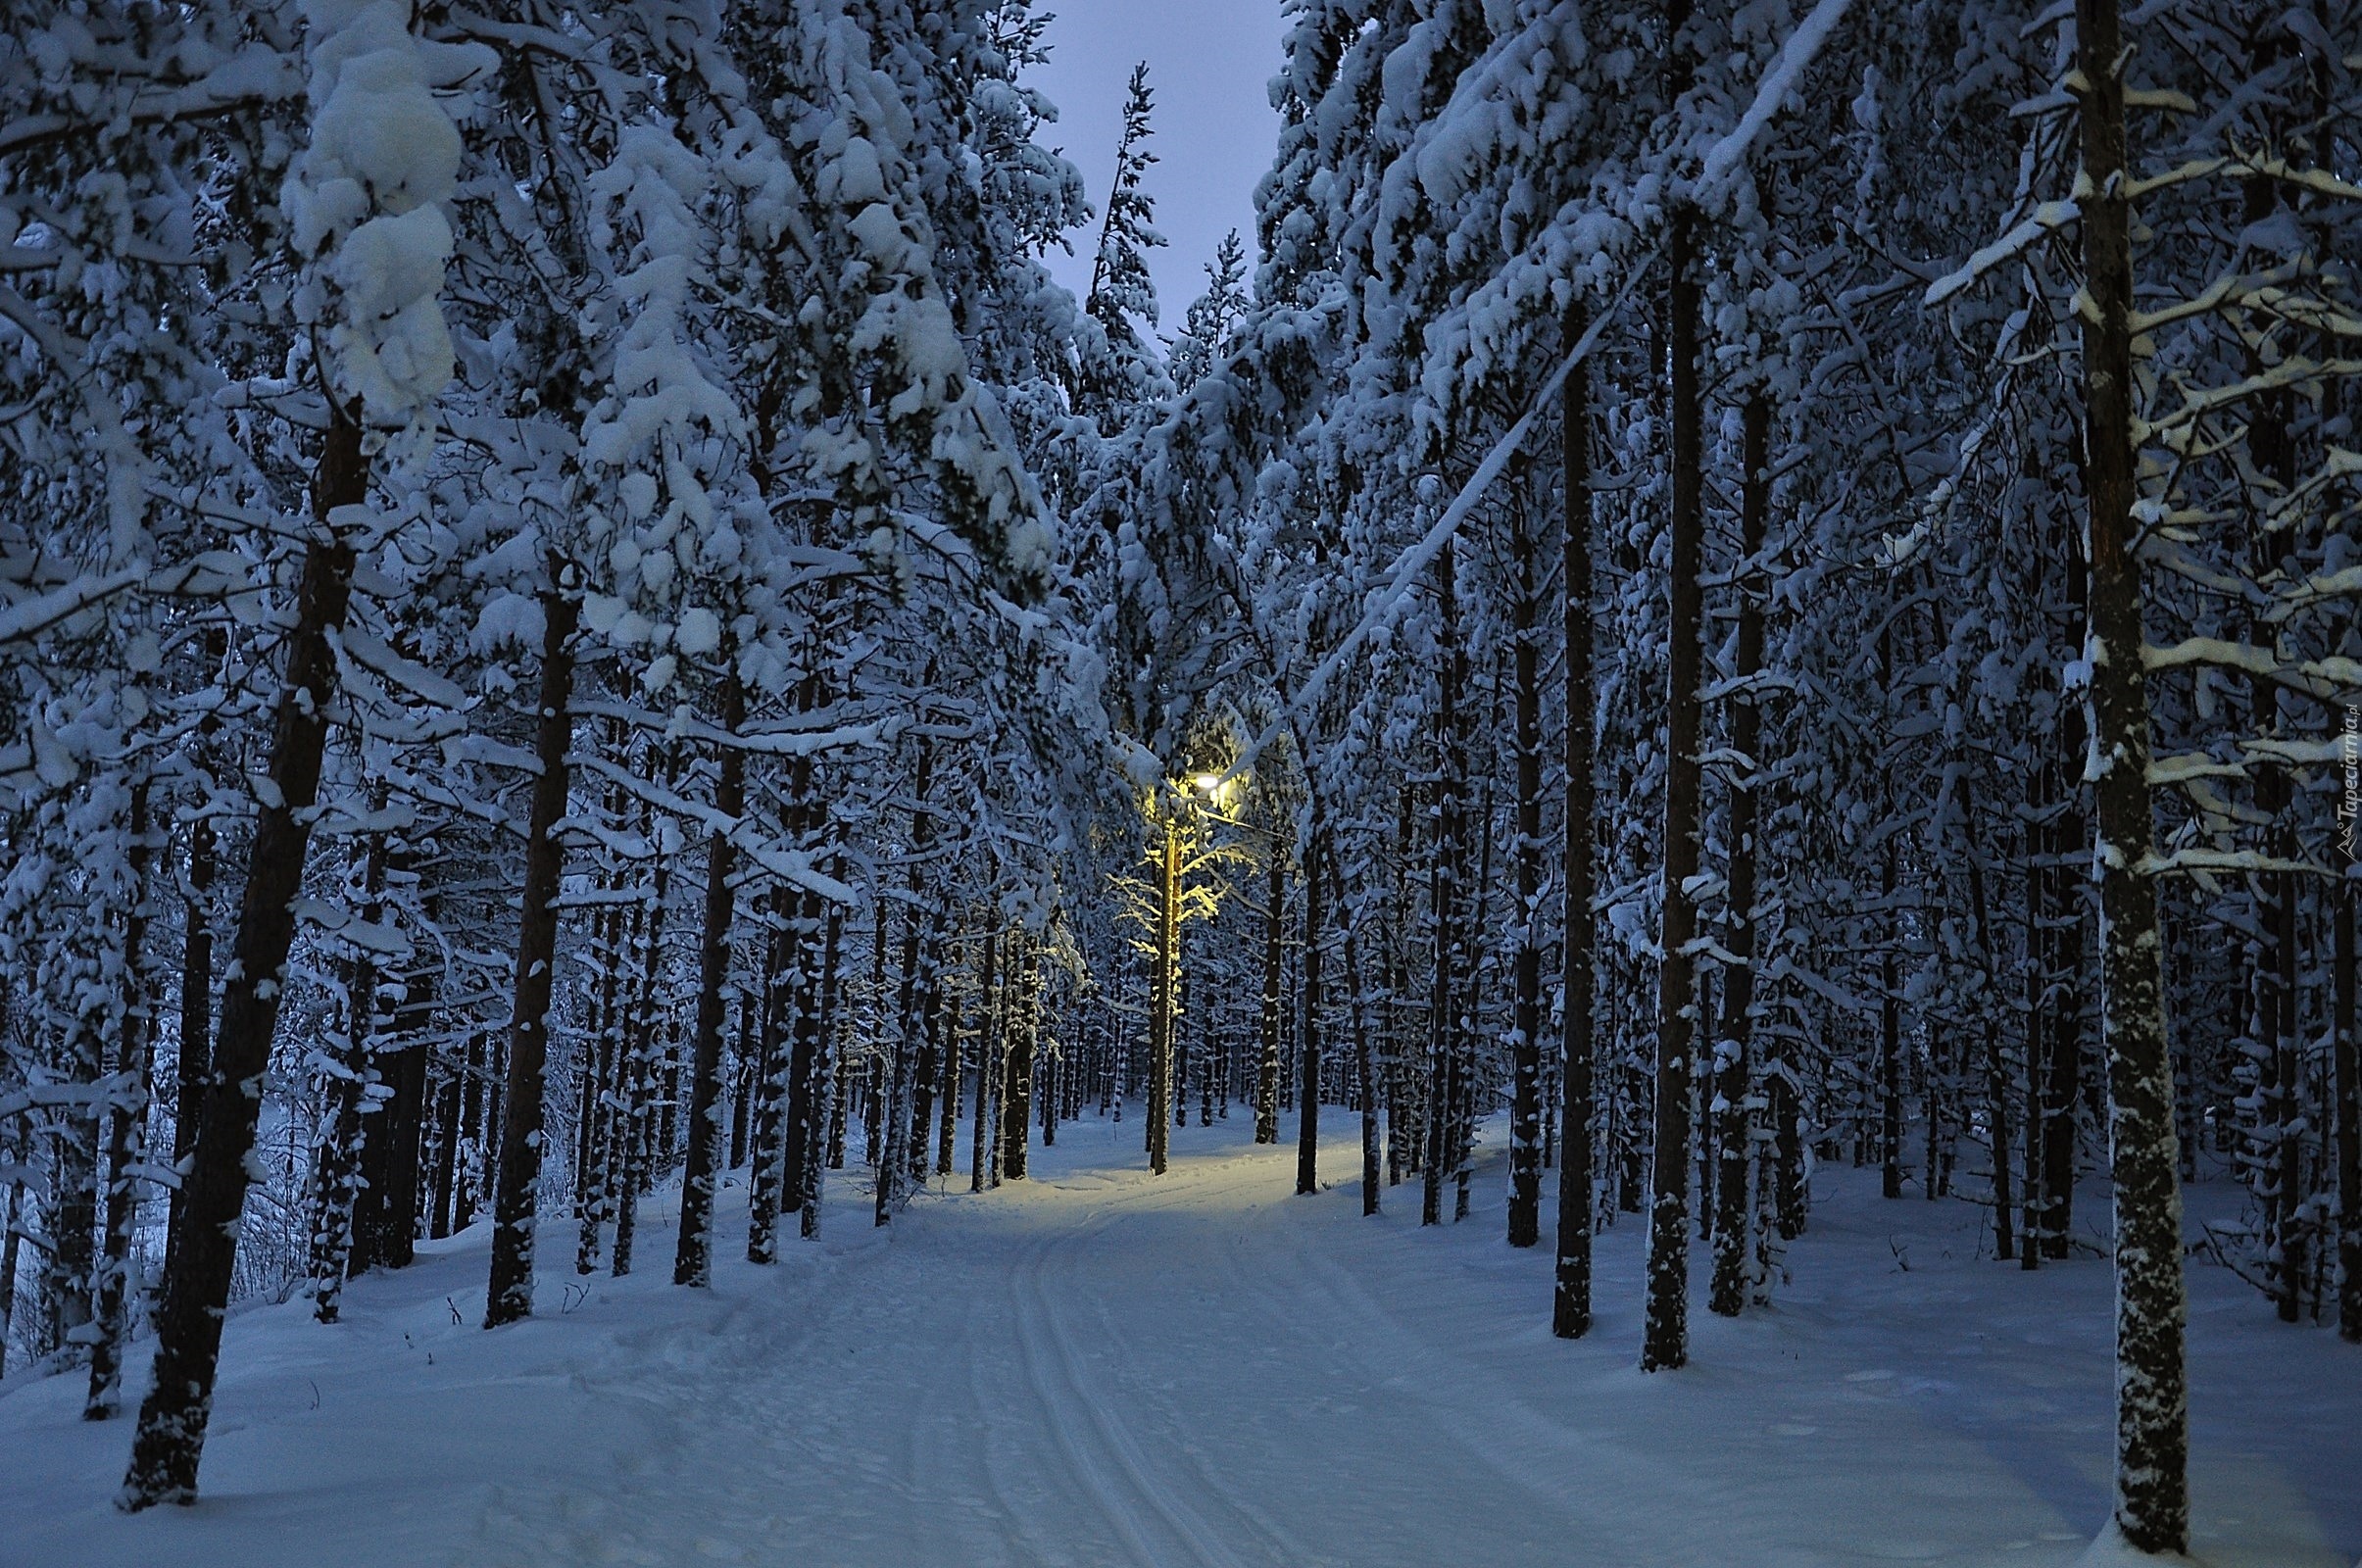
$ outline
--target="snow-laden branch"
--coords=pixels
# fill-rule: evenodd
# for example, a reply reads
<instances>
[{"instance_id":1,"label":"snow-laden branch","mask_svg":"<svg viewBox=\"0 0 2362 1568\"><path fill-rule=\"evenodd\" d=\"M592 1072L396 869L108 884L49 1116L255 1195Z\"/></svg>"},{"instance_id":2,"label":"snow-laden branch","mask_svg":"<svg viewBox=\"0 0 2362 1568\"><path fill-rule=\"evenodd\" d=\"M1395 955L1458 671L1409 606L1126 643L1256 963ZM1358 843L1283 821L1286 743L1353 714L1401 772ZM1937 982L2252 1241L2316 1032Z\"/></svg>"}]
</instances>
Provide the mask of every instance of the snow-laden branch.
<instances>
[{"instance_id":1,"label":"snow-laden branch","mask_svg":"<svg viewBox=\"0 0 2362 1568\"><path fill-rule=\"evenodd\" d=\"M1743 170L1753 145L1844 18L1851 0L1820 0L1783 45L1758 87L1754 99L1736 125L1707 151L1694 192L1698 205L1711 210L1724 190Z\"/></svg>"},{"instance_id":2,"label":"snow-laden branch","mask_svg":"<svg viewBox=\"0 0 2362 1568\"><path fill-rule=\"evenodd\" d=\"M1243 774L1284 728L1292 726L1314 709L1346 660L1376 634L1391 628L1409 603L1416 584L1523 444L1539 415L1554 401L1569 375L1589 357L1637 285L1653 265L1658 252L1654 249L1634 263L1606 310L1600 313L1538 392L1518 420L1500 438L1433 526L1396 559L1382 587L1372 591L1359 621L1284 707L1279 717L1261 732L1234 762L1225 779Z\"/></svg>"},{"instance_id":3,"label":"snow-laden branch","mask_svg":"<svg viewBox=\"0 0 2362 1568\"><path fill-rule=\"evenodd\" d=\"M2019 257L2042 239L2081 219L2080 208L2074 201L2052 201L2040 204L2035 211L1991 244L1975 252L1961 268L1936 280L1926 291L1924 299L1928 306L1940 306L1974 284L1986 274Z\"/></svg>"}]
</instances>

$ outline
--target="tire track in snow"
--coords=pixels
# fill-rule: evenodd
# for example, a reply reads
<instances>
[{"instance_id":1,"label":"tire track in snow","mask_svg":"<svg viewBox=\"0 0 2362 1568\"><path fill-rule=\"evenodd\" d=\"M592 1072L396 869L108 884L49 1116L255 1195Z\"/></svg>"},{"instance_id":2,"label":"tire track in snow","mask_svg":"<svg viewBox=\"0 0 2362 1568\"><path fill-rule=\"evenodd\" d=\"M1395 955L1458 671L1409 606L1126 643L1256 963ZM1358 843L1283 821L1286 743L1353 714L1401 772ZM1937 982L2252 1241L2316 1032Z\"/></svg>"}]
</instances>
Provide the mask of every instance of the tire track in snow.
<instances>
[{"instance_id":1,"label":"tire track in snow","mask_svg":"<svg viewBox=\"0 0 2362 1568\"><path fill-rule=\"evenodd\" d=\"M1013 1318L1029 1381L1045 1408L1047 1424L1122 1542L1145 1568L1164 1568L1187 1561L1208 1568L1250 1568L1248 1564L1176 1490L1159 1478L1116 1403L1095 1393L1071 1336L1053 1304L1045 1280L1055 1257L1098 1237L1120 1218L1120 1208L1158 1197L1152 1188L1102 1208L1095 1220L1051 1233L1033 1244L1011 1276ZM1187 1557L1156 1548L1151 1537L1167 1540ZM1081 1441L1087 1432L1097 1443Z\"/></svg>"}]
</instances>

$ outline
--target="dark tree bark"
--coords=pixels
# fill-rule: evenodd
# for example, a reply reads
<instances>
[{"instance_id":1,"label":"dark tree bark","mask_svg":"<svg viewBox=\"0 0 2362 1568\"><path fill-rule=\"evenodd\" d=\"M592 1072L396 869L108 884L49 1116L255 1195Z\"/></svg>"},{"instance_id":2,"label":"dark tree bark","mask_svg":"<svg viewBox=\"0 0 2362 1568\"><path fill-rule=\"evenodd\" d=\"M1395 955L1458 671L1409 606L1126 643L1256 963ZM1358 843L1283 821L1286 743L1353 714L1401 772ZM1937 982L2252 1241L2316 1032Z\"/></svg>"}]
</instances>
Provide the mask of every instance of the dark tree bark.
<instances>
[{"instance_id":1,"label":"dark tree bark","mask_svg":"<svg viewBox=\"0 0 2362 1568\"><path fill-rule=\"evenodd\" d=\"M635 1263L638 1199L649 1177L656 1075L658 987L662 969L664 932L671 870L669 855L660 849L654 860L629 1028L629 1045L624 1071L624 1101L618 1132L619 1156L614 1161L613 1201L615 1222L611 1276L627 1277ZM663 770L667 790L677 778L678 755L668 754ZM644 806L641 819L643 839L652 839L653 812Z\"/></svg>"},{"instance_id":2,"label":"dark tree bark","mask_svg":"<svg viewBox=\"0 0 2362 1568\"><path fill-rule=\"evenodd\" d=\"M906 1180L924 1177L924 1134L928 1109L920 1096L922 1084L931 1084L933 1069L929 1032L933 1017L935 981L944 918L943 900L926 898L926 861L936 823L928 804L933 762L932 744L921 739L913 774L913 809L910 843L912 864L910 881L910 906L904 922L899 984L883 1120L887 1142L877 1160L874 1224L885 1225L902 1200ZM1021 1145L1025 1134L1021 1123L1015 1131Z\"/></svg>"},{"instance_id":3,"label":"dark tree bark","mask_svg":"<svg viewBox=\"0 0 2362 1568\"><path fill-rule=\"evenodd\" d=\"M344 1036L333 1052L333 1069L312 1176L314 1206L311 1263L316 1320L325 1324L338 1321L343 1288L352 1254L356 1204L362 1183L362 1148L367 1131L364 1110L375 1031L377 971L373 957L363 948L350 967ZM373 925L382 918L382 891L387 852L383 832L370 833L363 872L364 920ZM371 808L382 810L386 795L382 783L371 790Z\"/></svg>"},{"instance_id":4,"label":"dark tree bark","mask_svg":"<svg viewBox=\"0 0 2362 1568\"><path fill-rule=\"evenodd\" d=\"M1697 873L1699 854L1699 763L1702 606L1702 398L1698 337L1698 292L1695 212L1682 205L1670 217L1666 251L1671 279L1666 339L1670 347L1671 478L1665 817L1650 1221L1647 1259L1647 1300L1642 1368L1648 1371L1680 1368L1688 1360L1689 1168L1697 1005L1693 942L1697 934L1697 907L1689 883ZM1673 96L1678 99L1690 84L1687 46L1674 46ZM1668 36L1678 39L1689 18L1688 0L1670 0Z\"/></svg>"},{"instance_id":5,"label":"dark tree bark","mask_svg":"<svg viewBox=\"0 0 2362 1568\"><path fill-rule=\"evenodd\" d=\"M956 1149L957 1117L961 1091L961 1011L958 988L947 981L939 998L937 1032L939 1126L935 1153L935 1175L947 1178L953 1173Z\"/></svg>"},{"instance_id":6,"label":"dark tree bark","mask_svg":"<svg viewBox=\"0 0 2362 1568\"><path fill-rule=\"evenodd\" d=\"M1758 781L1762 773L1760 694L1751 683L1762 667L1764 653L1764 600L1760 557L1766 540L1770 500L1769 437L1771 410L1768 394L1757 390L1743 411L1743 483L1741 565L1735 576L1739 602L1732 675L1737 686L1729 722L1729 749L1734 755L1726 829L1729 858L1723 947L1733 960L1723 971L1715 1084L1718 1160L1710 1311L1731 1317L1747 1305L1753 1238L1753 1204L1749 1201L1755 1119L1751 1053L1757 867Z\"/></svg>"},{"instance_id":7,"label":"dark tree bark","mask_svg":"<svg viewBox=\"0 0 2362 1568\"><path fill-rule=\"evenodd\" d=\"M807 892L798 895L790 944L789 970L789 1049L787 1125L781 1160L779 1210L784 1213L800 1210L806 1190L808 1162L822 1155L826 1122L819 1002L824 915L819 896Z\"/></svg>"},{"instance_id":8,"label":"dark tree bark","mask_svg":"<svg viewBox=\"0 0 2362 1568\"><path fill-rule=\"evenodd\" d=\"M1422 1110L1422 1226L1441 1223L1443 1182L1455 1157L1457 1017L1466 937L1461 924L1467 900L1466 836L1468 762L1461 702L1468 683L1467 656L1459 628L1454 543L1447 540L1438 556L1439 644L1438 758L1435 851L1431 873L1431 918L1434 929L1434 956L1430 990L1428 1067Z\"/></svg>"},{"instance_id":9,"label":"dark tree bark","mask_svg":"<svg viewBox=\"0 0 2362 1568\"><path fill-rule=\"evenodd\" d=\"M810 1138L802 1160L798 1206L800 1235L807 1240L818 1237L825 1153L827 1169L843 1167L845 1100L841 1092L843 1051L838 1029L837 1004L840 989L839 969L844 908L832 900L824 902L819 969L812 995L814 1008L812 1111L805 1129Z\"/></svg>"},{"instance_id":10,"label":"dark tree bark","mask_svg":"<svg viewBox=\"0 0 2362 1568\"><path fill-rule=\"evenodd\" d=\"M1355 1048L1355 1066L1358 1079L1361 1137L1362 1212L1365 1217L1380 1213L1382 1175L1379 1123L1378 1064L1375 1036L1368 1017L1359 947L1360 910L1366 906L1348 899L1342 873L1332 858L1328 870L1343 911L1344 958Z\"/></svg>"},{"instance_id":11,"label":"dark tree bark","mask_svg":"<svg viewBox=\"0 0 2362 1568\"><path fill-rule=\"evenodd\" d=\"M1038 1025L1039 958L1038 944L1030 932L1021 927L1011 933L1010 979L1016 989L1009 1015L1006 1078L1002 1109L1002 1171L1008 1180L1025 1180Z\"/></svg>"},{"instance_id":12,"label":"dark tree bark","mask_svg":"<svg viewBox=\"0 0 2362 1568\"><path fill-rule=\"evenodd\" d=\"M150 1099L150 1000L147 992L146 954L149 786L144 779L132 786L128 806L126 867L132 890L123 942L122 1024L116 1077L122 1085L110 1108L107 1132L107 1182L103 1240L94 1288L94 1338L84 1418L108 1420L117 1412L124 1340L128 1331L127 1309L132 1234L136 1218Z\"/></svg>"},{"instance_id":13,"label":"dark tree bark","mask_svg":"<svg viewBox=\"0 0 2362 1568\"><path fill-rule=\"evenodd\" d=\"M430 950L415 953L401 979L401 995L377 1039L374 1058L383 1098L362 1141L363 1185L356 1195L352 1253L348 1261L348 1277L369 1267L404 1268L414 1262L429 1051L426 1036L436 1006L442 973L440 955ZM398 837L387 845L388 880L412 880L418 849ZM430 898L429 920L436 919Z\"/></svg>"},{"instance_id":14,"label":"dark tree bark","mask_svg":"<svg viewBox=\"0 0 2362 1568\"><path fill-rule=\"evenodd\" d=\"M1256 1144L1277 1144L1279 1135L1277 1123L1280 1069L1280 1026L1284 941L1284 914L1287 885L1286 858L1274 839L1267 846L1267 882L1264 920L1264 955L1259 1040L1260 1048L1255 1090Z\"/></svg>"},{"instance_id":15,"label":"dark tree bark","mask_svg":"<svg viewBox=\"0 0 2362 1568\"><path fill-rule=\"evenodd\" d=\"M1154 978L1152 982L1146 1119L1148 1152L1151 1172L1160 1175L1166 1173L1170 1115L1172 1054L1178 973L1179 903L1181 884L1181 842L1179 821L1168 814L1163 832ZM1178 811L1178 805L1167 805L1167 811Z\"/></svg>"},{"instance_id":16,"label":"dark tree bark","mask_svg":"<svg viewBox=\"0 0 2362 1568\"><path fill-rule=\"evenodd\" d=\"M1588 367L1577 365L1567 375L1562 413L1562 631L1564 669L1561 1105L1559 1186L1552 1323L1555 1336L1579 1339L1590 1327L1594 1203L1592 1124L1596 1099L1594 854L1596 828L1593 745L1597 701L1593 672L1594 636ZM1581 306L1572 307L1562 327L1562 339L1570 355L1588 327Z\"/></svg>"},{"instance_id":17,"label":"dark tree bark","mask_svg":"<svg viewBox=\"0 0 2362 1568\"><path fill-rule=\"evenodd\" d=\"M735 897L729 881L736 857L729 836L744 811L744 754L734 742L744 719L744 688L733 667L722 677L722 725L730 738L721 743L714 808L722 820L709 836L700 968L680 1218L673 1276L674 1284L702 1288L711 1284L714 1205L722 1140L722 1040Z\"/></svg>"},{"instance_id":18,"label":"dark tree bark","mask_svg":"<svg viewBox=\"0 0 2362 1568\"><path fill-rule=\"evenodd\" d=\"M1901 1032L1898 949L1903 938L1899 913L1896 907L1897 853L1895 838L1890 834L1883 849L1881 893L1888 922L1886 943L1882 944L1880 961L1880 1044L1879 1066L1881 1174L1882 1197L1893 1200L1902 1196L1902 1157L1903 1124L1901 1074Z\"/></svg>"},{"instance_id":19,"label":"dark tree bark","mask_svg":"<svg viewBox=\"0 0 2362 1568\"><path fill-rule=\"evenodd\" d=\"M1532 499L1522 485L1515 503L1515 582L1511 605L1515 770L1515 948L1512 957L1512 1097L1507 1242L1516 1249L1535 1246L1539 1242L1543 1103L1542 1063L1542 894L1544 846L1542 835L1541 613L1545 572Z\"/></svg>"},{"instance_id":20,"label":"dark tree bark","mask_svg":"<svg viewBox=\"0 0 2362 1568\"><path fill-rule=\"evenodd\" d=\"M1322 1069L1320 1012L1325 1001L1322 986L1322 945L1324 934L1323 879L1318 870L1327 852L1326 833L1315 796L1304 857L1304 931L1302 960L1303 1016L1300 1030L1299 1102L1300 1116L1296 1191L1300 1197L1317 1193L1318 1122Z\"/></svg>"},{"instance_id":21,"label":"dark tree bark","mask_svg":"<svg viewBox=\"0 0 2362 1568\"><path fill-rule=\"evenodd\" d=\"M307 548L287 641L286 671L269 757L269 786L259 804L229 978L225 982L210 1078L202 1100L186 1193L182 1245L168 1266L158 1325L154 1385L142 1405L120 1506L132 1512L164 1501L192 1502L211 1403L266 1069L294 928L293 901L300 890L337 672L329 639L344 624L356 556L350 542L324 530L336 508L366 503L369 471L357 426L340 417L331 423L314 481L314 514L323 531Z\"/></svg>"},{"instance_id":22,"label":"dark tree bark","mask_svg":"<svg viewBox=\"0 0 2362 1568\"><path fill-rule=\"evenodd\" d=\"M991 1129L995 1120L992 1104L997 1074L998 1046L996 999L998 933L989 929L976 936L979 954L977 1047L976 1052L976 1101L971 1132L971 1192L985 1192L989 1179Z\"/></svg>"},{"instance_id":23,"label":"dark tree bark","mask_svg":"<svg viewBox=\"0 0 2362 1568\"><path fill-rule=\"evenodd\" d=\"M210 1053L213 971L213 925L212 893L215 877L216 838L208 802L200 804L190 825L187 858L187 896L184 908L183 955L179 1002L179 1030L172 1161L179 1181L172 1190L169 1207L167 1259L176 1250L183 1227L186 1184L204 1092L210 1080ZM209 664L220 660L221 637L218 631L207 632Z\"/></svg>"},{"instance_id":24,"label":"dark tree bark","mask_svg":"<svg viewBox=\"0 0 2362 1568\"><path fill-rule=\"evenodd\" d=\"M539 596L545 622L536 738L537 772L530 794L525 866L494 1215L485 1328L497 1328L531 1313L537 1207L541 1167L548 1024L560 915L557 906L566 852L558 830L567 804L575 628L581 602L565 587L570 567L553 556L545 565L551 581Z\"/></svg>"},{"instance_id":25,"label":"dark tree bark","mask_svg":"<svg viewBox=\"0 0 2362 1568\"><path fill-rule=\"evenodd\" d=\"M1985 872L1985 851L1979 835L1972 786L1962 777L1960 807L1969 893L1979 955L1982 1000L1986 1005L1984 1060L1996 1259L2007 1261L2014 1255L2011 1128L2009 1079L2000 1030L1992 1013L1998 975L1998 957L1993 936L1993 922Z\"/></svg>"},{"instance_id":26,"label":"dark tree bark","mask_svg":"<svg viewBox=\"0 0 2362 1568\"><path fill-rule=\"evenodd\" d=\"M626 924L622 908L613 906L601 914L597 947L599 972L579 1112L581 1121L575 1176L577 1236L575 1269L580 1276L594 1273L601 1255L621 1042L621 976L625 960L622 944ZM600 877L601 890L611 895L618 890L613 873ZM619 810L619 799L611 791L610 815Z\"/></svg>"},{"instance_id":27,"label":"dark tree bark","mask_svg":"<svg viewBox=\"0 0 2362 1568\"><path fill-rule=\"evenodd\" d=\"M750 1222L746 1256L751 1263L767 1264L777 1260L777 1228L790 1154L789 1120L795 1060L789 1030L789 956L797 924L796 911L800 900L783 885L772 886L760 990L760 1040L751 1131L749 1187Z\"/></svg>"},{"instance_id":28,"label":"dark tree bark","mask_svg":"<svg viewBox=\"0 0 2362 1568\"><path fill-rule=\"evenodd\" d=\"M2337 1186L2338 1194L2337 1249L2339 1261L2338 1331L2345 1340L2362 1343L2362 1031L2357 1014L2357 904L2362 902L2362 881L2350 866L2331 896L2334 906L2334 1044L2333 1090L2335 1098ZM2348 730L2347 746L2355 745L2352 731Z\"/></svg>"},{"instance_id":29,"label":"dark tree bark","mask_svg":"<svg viewBox=\"0 0 2362 1568\"><path fill-rule=\"evenodd\" d=\"M2187 1551L2189 1536L2186 1314L2181 1205L2154 879L2146 868L2154 850L2148 772L2151 750L2143 666L2142 590L2135 519L2133 280L2125 93L2127 60L2116 0L2077 0L2084 176L2091 189L2081 198L2088 307L2081 312L2090 508L2091 720L2097 773L2094 792L2101 924L2101 1025L2108 1059L2115 1232L2117 1388L2116 1523L2135 1549L2155 1553Z\"/></svg>"}]
</instances>

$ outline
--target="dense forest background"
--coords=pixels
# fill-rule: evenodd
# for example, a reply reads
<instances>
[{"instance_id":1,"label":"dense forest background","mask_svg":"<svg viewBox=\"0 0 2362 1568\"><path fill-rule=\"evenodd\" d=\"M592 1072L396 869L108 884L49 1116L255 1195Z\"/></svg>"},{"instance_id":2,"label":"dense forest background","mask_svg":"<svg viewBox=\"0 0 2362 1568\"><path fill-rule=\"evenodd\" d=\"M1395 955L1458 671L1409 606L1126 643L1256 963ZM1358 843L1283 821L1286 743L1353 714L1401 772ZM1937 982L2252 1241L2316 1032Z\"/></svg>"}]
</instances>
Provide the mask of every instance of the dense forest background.
<instances>
[{"instance_id":1,"label":"dense forest background","mask_svg":"<svg viewBox=\"0 0 2362 1568\"><path fill-rule=\"evenodd\" d=\"M1176 320L1155 296L1155 84L1136 73L1111 189L1085 191L1028 76L1056 32L1027 0L7 3L0 38L0 1357L87 1372L93 1417L118 1407L132 1347L160 1346L125 1495L134 1505L191 1494L225 1305L303 1292L332 1320L344 1280L483 1219L495 1226L488 1327L533 1311L533 1261L630 1270L641 1196L679 1183L674 1279L706 1279L723 1171L761 1260L831 1221L887 1224L934 1179L997 1185L1075 1116L1132 1117L1158 1170L1175 1126L1237 1115L1301 1142L1300 1191L1342 1176L1449 1223L1506 1109L1511 1245L1538 1245L1546 1171L1557 1184L1557 1332L1586 1332L1595 1231L1649 1227L1648 1366L1686 1360L1691 1234L1710 1237L1710 1311L1776 1300L1818 1162L1877 1166L1888 1198L1983 1204L1996 1267L2108 1252L2119 1276L2121 1529L2144 1550L2182 1544L2181 1270L2236 1270L2268 1313L2362 1338L2362 1097L2356 1089L2355 819L2362 743L2362 15L2344 1L2023 4L1297 0L1272 90L1284 126L1255 213ZM2243 1220L2183 1231L2182 1184L2243 1183ZM1360 1118L1362 1169L1316 1168L1321 1114ZM1058 245L1096 257L1080 299L1043 270Z\"/></svg>"}]
</instances>

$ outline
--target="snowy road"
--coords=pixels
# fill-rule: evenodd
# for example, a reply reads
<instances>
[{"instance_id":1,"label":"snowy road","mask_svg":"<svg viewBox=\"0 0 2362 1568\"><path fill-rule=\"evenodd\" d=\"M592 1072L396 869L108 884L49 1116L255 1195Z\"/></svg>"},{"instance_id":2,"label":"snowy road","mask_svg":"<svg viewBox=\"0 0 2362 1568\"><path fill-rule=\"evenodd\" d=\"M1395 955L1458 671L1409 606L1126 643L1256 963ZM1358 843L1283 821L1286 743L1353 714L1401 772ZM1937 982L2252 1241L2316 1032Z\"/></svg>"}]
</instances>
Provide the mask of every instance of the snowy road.
<instances>
[{"instance_id":1,"label":"snowy road","mask_svg":"<svg viewBox=\"0 0 2362 1568\"><path fill-rule=\"evenodd\" d=\"M2067 1564L2101 1522L2107 1446L2104 1270L2089 1262L2027 1277L1977 1258L1967 1205L1883 1204L1834 1171L1779 1309L1733 1325L1698 1316L1698 1364L1653 1379L1635 1371L1639 1227L1626 1224L1601 1241L1599 1328L1579 1346L1547 1336L1549 1257L1502 1248L1495 1170L1468 1224L1418 1233L1412 1188L1365 1222L1351 1190L1292 1199L1293 1150L1253 1150L1239 1126L1177 1133L1175 1171L1159 1182L1128 1170L1137 1127L1082 1123L1037 1160L1037 1179L983 1197L928 1197L889 1233L871 1231L845 1184L824 1238L767 1272L732 1261L702 1296L668 1286L669 1227L656 1210L640 1277L568 1291L571 1275L545 1274L536 1321L483 1335L481 1238L458 1239L404 1275L360 1281L342 1326L321 1330L297 1305L244 1314L229 1328L223 1397L197 1509L122 1519L106 1508L127 1431L80 1424L67 1379L0 1395L0 1564L8 1568L552 1568L586 1564L1082 1568L1805 1567L1889 1562ZM2199 1544L2212 1568L2347 1568L2362 1525L2349 1481L2362 1454L2362 1352L2270 1326L2242 1286L2195 1273ZM1327 1168L1352 1171L1355 1152L1337 1143Z\"/></svg>"}]
</instances>

